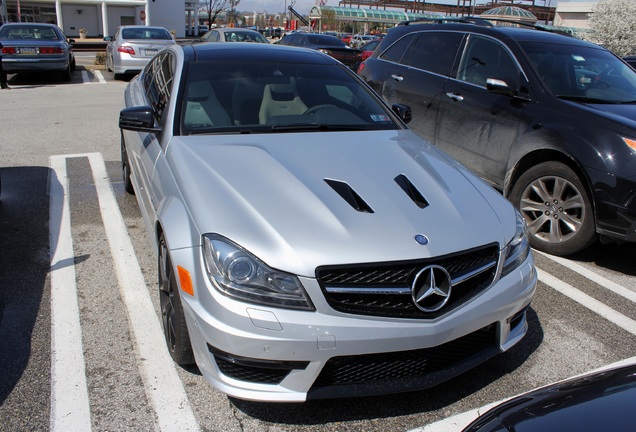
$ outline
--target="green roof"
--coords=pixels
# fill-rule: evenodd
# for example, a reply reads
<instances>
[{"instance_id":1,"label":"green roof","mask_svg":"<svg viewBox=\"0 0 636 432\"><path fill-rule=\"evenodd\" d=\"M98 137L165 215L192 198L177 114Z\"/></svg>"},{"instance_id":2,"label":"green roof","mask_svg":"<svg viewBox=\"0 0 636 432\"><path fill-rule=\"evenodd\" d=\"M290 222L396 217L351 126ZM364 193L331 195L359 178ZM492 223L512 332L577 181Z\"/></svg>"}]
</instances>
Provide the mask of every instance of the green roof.
<instances>
[{"instance_id":1,"label":"green roof","mask_svg":"<svg viewBox=\"0 0 636 432\"><path fill-rule=\"evenodd\" d=\"M444 18L444 15L432 13L426 13L418 14L392 10L364 9L343 7L325 6L313 6L309 13L309 19L320 19L326 11L332 11L335 15L336 19L342 20L380 22L391 23L397 23L408 20L415 20L419 18Z\"/></svg>"}]
</instances>

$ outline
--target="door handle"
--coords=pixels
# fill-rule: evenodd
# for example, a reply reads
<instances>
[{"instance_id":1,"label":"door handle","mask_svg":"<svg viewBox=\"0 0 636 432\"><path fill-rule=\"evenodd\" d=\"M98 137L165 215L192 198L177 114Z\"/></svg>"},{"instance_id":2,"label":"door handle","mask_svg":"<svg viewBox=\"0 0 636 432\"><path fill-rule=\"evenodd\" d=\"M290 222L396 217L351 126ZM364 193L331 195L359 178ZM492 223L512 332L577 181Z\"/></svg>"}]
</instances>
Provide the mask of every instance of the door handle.
<instances>
[{"instance_id":1,"label":"door handle","mask_svg":"<svg viewBox=\"0 0 636 432\"><path fill-rule=\"evenodd\" d=\"M446 95L448 97L454 100L455 101L459 101L457 102L463 101L464 97L460 94L453 92L447 92Z\"/></svg>"},{"instance_id":2,"label":"door handle","mask_svg":"<svg viewBox=\"0 0 636 432\"><path fill-rule=\"evenodd\" d=\"M392 74L391 77L392 78L396 81L400 82L404 80L403 76L394 74Z\"/></svg>"}]
</instances>

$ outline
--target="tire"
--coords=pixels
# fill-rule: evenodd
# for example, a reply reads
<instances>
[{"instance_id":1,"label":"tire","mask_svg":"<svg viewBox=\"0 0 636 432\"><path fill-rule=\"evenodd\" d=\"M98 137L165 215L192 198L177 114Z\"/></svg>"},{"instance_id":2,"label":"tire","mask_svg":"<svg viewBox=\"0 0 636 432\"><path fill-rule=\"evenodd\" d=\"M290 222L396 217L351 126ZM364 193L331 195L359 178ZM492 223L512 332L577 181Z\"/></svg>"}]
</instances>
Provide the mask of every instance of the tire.
<instances>
[{"instance_id":1,"label":"tire","mask_svg":"<svg viewBox=\"0 0 636 432\"><path fill-rule=\"evenodd\" d=\"M69 61L69 64L67 68L63 71L62 72L62 79L67 82L71 81L72 75L71 65Z\"/></svg>"},{"instance_id":2,"label":"tire","mask_svg":"<svg viewBox=\"0 0 636 432\"><path fill-rule=\"evenodd\" d=\"M114 79L117 80L122 80L124 78L124 74L114 73Z\"/></svg>"},{"instance_id":3,"label":"tire","mask_svg":"<svg viewBox=\"0 0 636 432\"><path fill-rule=\"evenodd\" d=\"M131 173L129 160L123 136L123 132L120 132L121 152L122 172L122 176L124 187L126 192L131 195L135 195L135 192L131 178Z\"/></svg>"},{"instance_id":4,"label":"tire","mask_svg":"<svg viewBox=\"0 0 636 432\"><path fill-rule=\"evenodd\" d=\"M191 365L194 361L194 358L187 328L179 291L168 250L166 245L164 236L161 235L159 243L159 252L158 262L160 307L165 340L171 356L175 363L181 366Z\"/></svg>"},{"instance_id":5,"label":"tire","mask_svg":"<svg viewBox=\"0 0 636 432\"><path fill-rule=\"evenodd\" d=\"M573 170L563 163L552 161L536 165L524 172L512 187L509 198L513 205L520 210L527 222L531 245L536 249L554 255L571 255L588 247L596 240L595 225L592 203L586 188Z\"/></svg>"}]
</instances>

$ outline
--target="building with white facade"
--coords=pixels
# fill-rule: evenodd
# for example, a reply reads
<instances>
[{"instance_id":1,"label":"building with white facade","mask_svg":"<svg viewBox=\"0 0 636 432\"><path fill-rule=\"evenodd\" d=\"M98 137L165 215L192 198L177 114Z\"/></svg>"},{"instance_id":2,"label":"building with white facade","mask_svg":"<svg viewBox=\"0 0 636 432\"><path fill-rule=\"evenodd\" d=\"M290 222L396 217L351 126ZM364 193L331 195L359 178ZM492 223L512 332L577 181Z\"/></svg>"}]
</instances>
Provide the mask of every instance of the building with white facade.
<instances>
[{"instance_id":1,"label":"building with white facade","mask_svg":"<svg viewBox=\"0 0 636 432\"><path fill-rule=\"evenodd\" d=\"M587 2L559 2L556 9L554 23L555 26L578 28L579 29L590 29L589 20L589 16L592 12L593 6L598 2L594 1Z\"/></svg>"},{"instance_id":2,"label":"building with white facade","mask_svg":"<svg viewBox=\"0 0 636 432\"><path fill-rule=\"evenodd\" d=\"M191 24L198 21L198 1L170 0L38 0L34 1L24 0L1 0L0 15L1 22L40 22L57 24L68 37L79 37L80 29L85 29L88 37L99 37L112 36L119 25L144 24L164 27L170 31L175 30L177 38L185 35L186 17Z\"/></svg>"}]
</instances>

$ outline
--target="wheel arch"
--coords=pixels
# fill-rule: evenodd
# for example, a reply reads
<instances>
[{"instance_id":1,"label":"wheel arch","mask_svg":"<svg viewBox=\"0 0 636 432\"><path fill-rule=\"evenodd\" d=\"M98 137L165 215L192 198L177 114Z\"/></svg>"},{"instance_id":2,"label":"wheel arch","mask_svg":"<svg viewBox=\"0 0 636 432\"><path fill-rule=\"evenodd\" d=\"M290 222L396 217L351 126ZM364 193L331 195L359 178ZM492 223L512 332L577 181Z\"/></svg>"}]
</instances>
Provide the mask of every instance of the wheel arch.
<instances>
[{"instance_id":1,"label":"wheel arch","mask_svg":"<svg viewBox=\"0 0 636 432\"><path fill-rule=\"evenodd\" d=\"M554 161L560 162L572 169L582 182L591 201L594 214L596 213L595 197L591 185L591 181L583 168L579 165L575 159L563 152L553 149L538 149L524 155L514 166L509 172L506 178L503 192L505 197L509 198L512 188L521 175L530 168L543 162Z\"/></svg>"},{"instance_id":2,"label":"wheel arch","mask_svg":"<svg viewBox=\"0 0 636 432\"><path fill-rule=\"evenodd\" d=\"M154 239L156 248L159 248L159 240L162 234L163 234L169 250L184 248L199 247L201 240L189 214L182 202L174 197L167 197L161 204L157 210L157 219L155 223L155 234Z\"/></svg>"}]
</instances>

